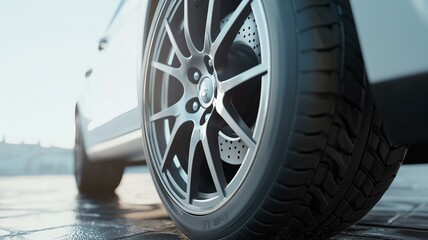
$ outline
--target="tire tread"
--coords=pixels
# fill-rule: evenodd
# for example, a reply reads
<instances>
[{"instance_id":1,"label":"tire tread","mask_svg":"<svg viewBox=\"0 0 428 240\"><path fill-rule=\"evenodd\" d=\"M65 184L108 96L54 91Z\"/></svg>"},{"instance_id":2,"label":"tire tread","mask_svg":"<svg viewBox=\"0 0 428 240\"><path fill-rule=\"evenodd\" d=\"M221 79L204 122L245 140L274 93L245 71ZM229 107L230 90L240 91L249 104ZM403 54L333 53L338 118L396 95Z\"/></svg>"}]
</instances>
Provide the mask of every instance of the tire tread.
<instances>
[{"instance_id":1,"label":"tire tread","mask_svg":"<svg viewBox=\"0 0 428 240\"><path fill-rule=\"evenodd\" d=\"M382 196L394 178L406 153L406 147L393 144L386 135L379 114L375 108L370 114L371 122L365 150L356 164L351 164L351 160L356 153L355 145L358 137L363 130L364 110L372 102L363 69L364 65L361 55L351 10L348 1L314 0L293 0L297 17L299 50L301 57L299 61L299 80L298 111L295 117L295 128L289 150L276 183L250 222L242 229L241 233L252 238L323 239L351 225L364 216ZM344 197L336 199L339 191ZM344 186L345 182L349 182L349 186Z\"/></svg>"}]
</instances>

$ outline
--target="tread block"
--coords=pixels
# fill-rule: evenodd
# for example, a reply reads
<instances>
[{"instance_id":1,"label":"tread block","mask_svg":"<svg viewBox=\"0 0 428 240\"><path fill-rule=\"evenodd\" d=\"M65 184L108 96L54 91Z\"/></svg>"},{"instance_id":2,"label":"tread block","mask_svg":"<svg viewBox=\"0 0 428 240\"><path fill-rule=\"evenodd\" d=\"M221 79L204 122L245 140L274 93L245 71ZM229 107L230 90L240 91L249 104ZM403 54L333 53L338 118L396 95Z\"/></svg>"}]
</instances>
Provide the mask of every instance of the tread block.
<instances>
[{"instance_id":1,"label":"tread block","mask_svg":"<svg viewBox=\"0 0 428 240\"><path fill-rule=\"evenodd\" d=\"M301 116L297 116L295 121L295 125L296 131L297 132L307 135L312 135L321 134L326 136L329 132L330 126L332 121L331 117L326 115L326 116L315 117Z\"/></svg>"},{"instance_id":2,"label":"tread block","mask_svg":"<svg viewBox=\"0 0 428 240\"><path fill-rule=\"evenodd\" d=\"M298 29L301 31L311 28L313 28L323 26L329 26L335 24L340 24L339 20L337 18L338 14L333 11L328 7L322 6L316 6L316 5L309 8L304 11L299 12L297 15Z\"/></svg>"},{"instance_id":3,"label":"tread block","mask_svg":"<svg viewBox=\"0 0 428 240\"><path fill-rule=\"evenodd\" d=\"M350 207L348 203L346 201L342 201L339 205L335 211L335 214L340 215L338 216L342 215L343 212Z\"/></svg>"},{"instance_id":4,"label":"tread block","mask_svg":"<svg viewBox=\"0 0 428 240\"><path fill-rule=\"evenodd\" d=\"M372 195L377 195L383 193L383 191L389 187L392 182L393 178L390 178L388 181L384 181L379 183L375 185L372 191Z\"/></svg>"},{"instance_id":5,"label":"tread block","mask_svg":"<svg viewBox=\"0 0 428 240\"><path fill-rule=\"evenodd\" d=\"M369 211L369 209L364 209L362 210L361 210L354 212L352 216L348 217L348 219L346 219L345 226L344 226L345 228L351 226L353 222L354 222L360 219L366 215Z\"/></svg>"},{"instance_id":6,"label":"tread block","mask_svg":"<svg viewBox=\"0 0 428 240\"><path fill-rule=\"evenodd\" d=\"M346 172L347 166L347 161L343 161L346 160L333 148L329 144L325 150L325 155L330 158L329 161L332 165L333 164L335 165L331 167L337 172L339 177L343 178Z\"/></svg>"},{"instance_id":7,"label":"tread block","mask_svg":"<svg viewBox=\"0 0 428 240\"><path fill-rule=\"evenodd\" d=\"M352 137L354 137L358 136L358 131L360 120L362 114L360 110L351 107L343 101L338 101L337 106L338 112L338 116L339 116L341 121L340 121L346 128L346 129Z\"/></svg>"},{"instance_id":8,"label":"tread block","mask_svg":"<svg viewBox=\"0 0 428 240\"><path fill-rule=\"evenodd\" d=\"M311 28L307 30L302 32L298 37L300 47L300 51L319 50L327 50L331 49L335 47L340 47L341 41L340 35L341 33L341 29L339 25L334 25L330 27Z\"/></svg>"},{"instance_id":9,"label":"tread block","mask_svg":"<svg viewBox=\"0 0 428 240\"><path fill-rule=\"evenodd\" d=\"M385 181L393 177L395 177L395 175L399 169L401 165L401 162L399 162L397 163L386 168L385 167L385 171L382 174L380 181Z\"/></svg>"},{"instance_id":10,"label":"tread block","mask_svg":"<svg viewBox=\"0 0 428 240\"><path fill-rule=\"evenodd\" d=\"M339 59L340 59L341 49L337 47L331 50L321 51L309 51L301 53L299 61L300 69L302 72L319 71L330 71L341 72L341 65Z\"/></svg>"},{"instance_id":11,"label":"tread block","mask_svg":"<svg viewBox=\"0 0 428 240\"><path fill-rule=\"evenodd\" d=\"M324 180L328 171L325 166L320 166L318 170L317 170L314 178L313 181L314 184L320 186L322 185L322 183Z\"/></svg>"},{"instance_id":12,"label":"tread block","mask_svg":"<svg viewBox=\"0 0 428 240\"><path fill-rule=\"evenodd\" d=\"M361 191L353 185L351 185L347 192L345 196L345 199L350 202L355 199L360 195L361 195Z\"/></svg>"},{"instance_id":13,"label":"tread block","mask_svg":"<svg viewBox=\"0 0 428 240\"><path fill-rule=\"evenodd\" d=\"M364 155L364 159L365 159L362 163L362 167L360 168L368 170L370 169L372 164L376 161L372 154L370 152L366 152Z\"/></svg>"},{"instance_id":14,"label":"tread block","mask_svg":"<svg viewBox=\"0 0 428 240\"><path fill-rule=\"evenodd\" d=\"M292 187L287 187L283 185L279 184L275 184L272 190L280 195L287 196L288 199L294 199L303 197L304 195L307 191L307 187L303 185L304 186Z\"/></svg>"},{"instance_id":15,"label":"tread block","mask_svg":"<svg viewBox=\"0 0 428 240\"><path fill-rule=\"evenodd\" d=\"M395 164L395 163L403 161L405 157L406 153L407 152L406 147L402 146L389 152L385 162L386 165L389 166Z\"/></svg>"},{"instance_id":16,"label":"tread block","mask_svg":"<svg viewBox=\"0 0 428 240\"><path fill-rule=\"evenodd\" d=\"M315 135L305 135L297 133L293 133L292 139L290 144L290 148L295 150L301 153L313 153L317 151L322 151L324 147L326 144L327 140L325 136L321 134Z\"/></svg>"},{"instance_id":17,"label":"tread block","mask_svg":"<svg viewBox=\"0 0 428 240\"><path fill-rule=\"evenodd\" d=\"M313 173L313 171L306 170L300 171L296 171L286 167L281 168L281 173L282 177L279 182L285 186L296 187L296 186L307 185L307 186L310 184Z\"/></svg>"},{"instance_id":18,"label":"tread block","mask_svg":"<svg viewBox=\"0 0 428 240\"><path fill-rule=\"evenodd\" d=\"M380 180L382 176L382 172L383 172L385 167L379 160L375 160L372 164L369 170L369 171L371 174L374 181L378 181Z\"/></svg>"},{"instance_id":19,"label":"tread block","mask_svg":"<svg viewBox=\"0 0 428 240\"><path fill-rule=\"evenodd\" d=\"M355 178L354 183L356 187L361 188L363 185L366 179L367 178L365 173L362 171L360 170L359 169Z\"/></svg>"},{"instance_id":20,"label":"tread block","mask_svg":"<svg viewBox=\"0 0 428 240\"><path fill-rule=\"evenodd\" d=\"M377 147L379 143L380 140L378 136L377 135L372 133L372 135L371 133L368 141L368 146L370 146L374 148L375 149L377 149Z\"/></svg>"},{"instance_id":21,"label":"tread block","mask_svg":"<svg viewBox=\"0 0 428 240\"><path fill-rule=\"evenodd\" d=\"M359 209L366 209L370 210L380 199L382 196L380 193L379 195L372 197L366 198L366 199L361 205Z\"/></svg>"},{"instance_id":22,"label":"tread block","mask_svg":"<svg viewBox=\"0 0 428 240\"><path fill-rule=\"evenodd\" d=\"M353 201L353 202L355 206L355 208L360 209L361 209L362 204L366 201L366 198L361 194L357 196Z\"/></svg>"},{"instance_id":23,"label":"tread block","mask_svg":"<svg viewBox=\"0 0 428 240\"><path fill-rule=\"evenodd\" d=\"M332 1L326 0L321 0L317 1L309 0L294 0L294 5L297 11L301 11L303 9L312 7L317 6L328 6L331 2Z\"/></svg>"},{"instance_id":24,"label":"tread block","mask_svg":"<svg viewBox=\"0 0 428 240\"><path fill-rule=\"evenodd\" d=\"M296 211L295 215L298 216L300 216L304 221L305 225L309 225L315 220L314 217L311 212L309 208L301 206L299 206Z\"/></svg>"},{"instance_id":25,"label":"tread block","mask_svg":"<svg viewBox=\"0 0 428 240\"><path fill-rule=\"evenodd\" d=\"M328 93L333 94L338 94L338 88L339 74L336 72L305 72L301 74L299 83L300 85L300 93L319 93L324 94Z\"/></svg>"},{"instance_id":26,"label":"tread block","mask_svg":"<svg viewBox=\"0 0 428 240\"><path fill-rule=\"evenodd\" d=\"M287 166L298 170L311 169L315 169L317 166L320 160L320 154L316 153L312 154L305 154L289 151L287 154L287 160L285 164L285 166Z\"/></svg>"},{"instance_id":27,"label":"tread block","mask_svg":"<svg viewBox=\"0 0 428 240\"><path fill-rule=\"evenodd\" d=\"M374 183L373 185L372 181L366 181L362 188L362 190L365 195L365 196L369 196L371 193L374 187Z\"/></svg>"},{"instance_id":28,"label":"tread block","mask_svg":"<svg viewBox=\"0 0 428 240\"><path fill-rule=\"evenodd\" d=\"M298 114L306 116L323 116L327 115L332 117L335 111L335 106L334 101L335 103L336 97L334 96L321 96L317 95L313 96L304 95L299 97L298 102Z\"/></svg>"},{"instance_id":29,"label":"tread block","mask_svg":"<svg viewBox=\"0 0 428 240\"><path fill-rule=\"evenodd\" d=\"M298 200L284 201L272 198L271 196L269 199L268 198L265 205L267 210L275 214L283 214L289 212L287 213L292 214L292 211L299 205L300 201ZM287 196L283 196L284 198Z\"/></svg>"},{"instance_id":30,"label":"tread block","mask_svg":"<svg viewBox=\"0 0 428 240\"><path fill-rule=\"evenodd\" d=\"M291 229L293 229L298 232L302 232L304 231L304 227L302 223L303 222L301 222L294 218L292 218L288 223L288 224Z\"/></svg>"},{"instance_id":31,"label":"tread block","mask_svg":"<svg viewBox=\"0 0 428 240\"><path fill-rule=\"evenodd\" d=\"M361 110L362 108L363 103L364 91L356 91L356 89L361 89L361 85L352 78L349 77L344 79L342 87L342 96L350 102L359 109Z\"/></svg>"},{"instance_id":32,"label":"tread block","mask_svg":"<svg viewBox=\"0 0 428 240\"><path fill-rule=\"evenodd\" d=\"M382 141L381 140L378 146L377 151L377 152L379 155L381 159L379 159L383 162L386 162L388 154L389 154L389 147Z\"/></svg>"},{"instance_id":33,"label":"tread block","mask_svg":"<svg viewBox=\"0 0 428 240\"><path fill-rule=\"evenodd\" d=\"M327 207L328 203L328 202L332 199L323 194L323 193L320 188L314 186L310 188L309 191L313 196L313 197L310 204L311 208L312 209L320 211L320 212Z\"/></svg>"},{"instance_id":34,"label":"tread block","mask_svg":"<svg viewBox=\"0 0 428 240\"><path fill-rule=\"evenodd\" d=\"M331 198L335 194L338 187L338 185L335 181L332 172L328 172L323 182L323 187L326 191L326 192L330 194Z\"/></svg>"},{"instance_id":35,"label":"tread block","mask_svg":"<svg viewBox=\"0 0 428 240\"><path fill-rule=\"evenodd\" d=\"M338 218L333 214L331 214L324 223L326 226L330 225Z\"/></svg>"},{"instance_id":36,"label":"tread block","mask_svg":"<svg viewBox=\"0 0 428 240\"><path fill-rule=\"evenodd\" d=\"M354 212L351 206L350 208L349 208L344 211L339 219L343 222L344 220L349 218Z\"/></svg>"},{"instance_id":37,"label":"tread block","mask_svg":"<svg viewBox=\"0 0 428 240\"><path fill-rule=\"evenodd\" d=\"M366 89L368 85L368 83L366 79L366 74L364 70L357 70L364 67L364 63L361 57L362 56L357 55L356 51L352 46L348 46L345 51L346 57L345 55L346 61L352 61L352 67L349 65L345 65L344 68L344 75L347 76L352 76L352 79L357 83L363 88ZM353 37L358 39L358 36ZM349 36L346 38L350 38Z\"/></svg>"},{"instance_id":38,"label":"tread block","mask_svg":"<svg viewBox=\"0 0 428 240\"><path fill-rule=\"evenodd\" d=\"M256 217L263 220L265 223L273 225L280 223L281 223L284 218L289 218L292 214L292 212L288 212L277 214L273 213L267 209L263 208L262 210L258 212Z\"/></svg>"},{"instance_id":39,"label":"tread block","mask_svg":"<svg viewBox=\"0 0 428 240\"><path fill-rule=\"evenodd\" d=\"M338 133L337 139L339 147L347 154L349 154L349 155L353 153L354 146L353 142L348 134L342 128Z\"/></svg>"}]
</instances>

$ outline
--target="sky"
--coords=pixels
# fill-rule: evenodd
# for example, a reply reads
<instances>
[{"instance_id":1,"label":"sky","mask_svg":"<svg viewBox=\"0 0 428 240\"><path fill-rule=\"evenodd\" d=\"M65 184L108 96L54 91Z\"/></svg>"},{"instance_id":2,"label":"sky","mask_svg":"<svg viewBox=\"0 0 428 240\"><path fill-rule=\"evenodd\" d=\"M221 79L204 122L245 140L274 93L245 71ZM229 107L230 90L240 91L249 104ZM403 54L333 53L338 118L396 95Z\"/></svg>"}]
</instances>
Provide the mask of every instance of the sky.
<instances>
[{"instance_id":1,"label":"sky","mask_svg":"<svg viewBox=\"0 0 428 240\"><path fill-rule=\"evenodd\" d=\"M45 147L54 146L66 148L72 148L74 144L74 106L84 78L84 73L95 60L98 39L102 37L105 30L120 0L0 0L0 141L4 140L9 143L17 143L40 144Z\"/></svg>"}]
</instances>

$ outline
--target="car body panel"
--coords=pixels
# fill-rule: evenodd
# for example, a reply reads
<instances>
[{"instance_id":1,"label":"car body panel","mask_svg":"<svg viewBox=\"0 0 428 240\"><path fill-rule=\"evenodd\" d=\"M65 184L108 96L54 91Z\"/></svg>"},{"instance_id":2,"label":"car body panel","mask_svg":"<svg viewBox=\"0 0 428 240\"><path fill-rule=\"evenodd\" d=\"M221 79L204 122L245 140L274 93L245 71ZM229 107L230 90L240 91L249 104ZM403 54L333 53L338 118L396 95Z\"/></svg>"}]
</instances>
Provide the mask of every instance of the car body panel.
<instances>
[{"instance_id":1,"label":"car body panel","mask_svg":"<svg viewBox=\"0 0 428 240\"><path fill-rule=\"evenodd\" d=\"M86 80L78 100L78 108L85 145L90 160L144 160L141 135L134 132L141 131L140 110L138 98L138 81L140 77L144 42L148 27L147 20L150 15L150 1L132 0L122 0L119 4L117 9L103 36L100 38L96 62L88 73Z\"/></svg>"},{"instance_id":2,"label":"car body panel","mask_svg":"<svg viewBox=\"0 0 428 240\"><path fill-rule=\"evenodd\" d=\"M428 141L428 129L426 125L428 121L428 40L428 1L424 0L351 0L352 8L357 28L368 77L378 107L382 115L387 130L395 141L402 143L411 143Z\"/></svg>"},{"instance_id":3,"label":"car body panel","mask_svg":"<svg viewBox=\"0 0 428 240\"><path fill-rule=\"evenodd\" d=\"M142 149L142 137L140 125L140 113L137 108L136 108L114 119L91 131L88 131L87 138L88 143L87 146L87 154L90 159L95 161L104 160L141 160L145 159ZM138 135L135 134L137 131ZM102 141L98 140L102 139Z\"/></svg>"},{"instance_id":4,"label":"car body panel","mask_svg":"<svg viewBox=\"0 0 428 240\"><path fill-rule=\"evenodd\" d=\"M428 61L423 61L428 52L428 2L421 0L404 1L400 0L351 0L353 10L367 71L368 78L387 130L397 142L406 143L420 142L428 140L428 128L424 127L428 119L428 96L425 91L428 87ZM78 101L79 114L86 149L90 160L139 160L144 159L141 135L141 101L140 82L141 66L146 37L157 1L133 0L122 0L99 43L96 63L90 70Z\"/></svg>"},{"instance_id":5,"label":"car body panel","mask_svg":"<svg viewBox=\"0 0 428 240\"><path fill-rule=\"evenodd\" d=\"M107 39L107 44L105 48L99 52L99 59L92 75L88 80L91 93L90 97L92 102L95 107L93 109L94 113L87 129L91 131L120 116L138 107L137 91L137 82L141 59L142 51L142 42L141 29L144 25L142 15L139 11L142 5L147 5L145 1L131 0L127 0L120 12L116 21L111 25L106 34L102 39Z\"/></svg>"}]
</instances>

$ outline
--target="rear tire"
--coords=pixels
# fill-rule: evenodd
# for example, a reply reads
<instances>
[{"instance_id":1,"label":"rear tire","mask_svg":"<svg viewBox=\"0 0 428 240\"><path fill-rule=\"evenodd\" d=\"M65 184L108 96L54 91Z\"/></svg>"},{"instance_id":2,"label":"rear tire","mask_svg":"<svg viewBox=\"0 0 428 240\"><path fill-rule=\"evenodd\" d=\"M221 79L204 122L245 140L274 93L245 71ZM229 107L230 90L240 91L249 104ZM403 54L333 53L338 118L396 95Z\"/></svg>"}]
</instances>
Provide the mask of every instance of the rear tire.
<instances>
[{"instance_id":1,"label":"rear tire","mask_svg":"<svg viewBox=\"0 0 428 240\"><path fill-rule=\"evenodd\" d=\"M369 89L349 2L342 0L321 0L315 1L293 0L255 0L246 6L244 1L237 1L241 9L250 9L257 24L261 51L260 66L267 66L267 71L258 75L250 73L252 68L245 65L252 57L244 53L233 55L232 46L220 48L226 53L211 52L193 42L204 28L206 12L197 1L188 0L188 10L183 10L187 5L168 1L161 3L155 15L146 50L143 83L143 126L148 163L159 194L171 217L180 229L192 239L218 239L222 238L257 239L275 238L298 239L321 239L331 236L355 223L373 207L390 185L404 158L406 147L395 144L386 135ZM223 149L216 146L217 134L223 133L224 125L246 143L254 142L244 160L232 160L221 158ZM200 74L204 79L214 79L214 88L221 89L241 73L253 76L249 81L261 81L261 89L241 83L239 90L225 94L221 91L211 94L210 86L199 89L198 81ZM258 120L251 126L246 126L247 111L233 105L233 93L250 104L260 95L259 108L252 108ZM216 73L227 69L237 70L223 80ZM230 9L219 9L222 14L218 19L227 23ZM193 17L201 17L191 22L187 32L185 20L186 11ZM212 95L214 105L197 94ZM212 60L213 64L200 63L194 59ZM238 28L236 35L254 28ZM223 1L222 6L233 5L234 1ZM206 109L199 115L199 101ZM219 56L229 56L228 61L215 59ZM188 99L188 103L180 106L180 99ZM252 29L246 41L253 41ZM231 121L228 111L235 113ZM195 28L197 32L185 39ZM178 86L168 91L168 85ZM222 28L217 26L209 34ZM247 101L245 91L251 96ZM166 30L166 23L173 27ZM189 73L182 76L180 72Z\"/></svg>"},{"instance_id":2,"label":"rear tire","mask_svg":"<svg viewBox=\"0 0 428 240\"><path fill-rule=\"evenodd\" d=\"M92 195L96 195L113 194L121 180L124 172L124 167L116 164L108 163L96 163L90 162L87 156L81 132L79 116L76 116L76 131L75 138L74 159L75 177L77 188L81 194Z\"/></svg>"}]
</instances>

